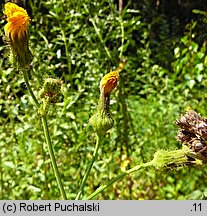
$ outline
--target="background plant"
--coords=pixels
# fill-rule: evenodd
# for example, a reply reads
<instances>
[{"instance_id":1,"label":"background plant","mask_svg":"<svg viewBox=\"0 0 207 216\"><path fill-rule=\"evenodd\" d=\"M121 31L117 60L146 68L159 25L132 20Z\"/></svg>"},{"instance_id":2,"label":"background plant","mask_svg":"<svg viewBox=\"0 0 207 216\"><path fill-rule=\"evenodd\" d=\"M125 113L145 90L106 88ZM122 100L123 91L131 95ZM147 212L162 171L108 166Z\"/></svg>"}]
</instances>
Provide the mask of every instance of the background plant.
<instances>
[{"instance_id":1,"label":"background plant","mask_svg":"<svg viewBox=\"0 0 207 216\"><path fill-rule=\"evenodd\" d=\"M164 1L159 5L145 1L136 2L126 1L121 16L117 9L117 3L105 0L99 1L75 1L66 0L40 1L30 0L18 2L22 5L26 6L32 19L30 27L30 46L35 57L33 62L34 70L31 75L33 88L39 90L43 82L43 77L59 77L65 82L64 97L48 114L50 119L49 124L60 171L69 199L74 199L93 151L94 143L94 133L87 128L88 120L95 110L98 97L98 85L101 77L110 70L115 69L120 60L120 52L128 61L125 70L120 74L119 87L113 95L112 102L112 109L115 120L114 128L107 134L106 139L85 186L85 194L90 194L104 182L117 175L121 169L132 167L137 164L151 160L154 153L157 149L178 149L180 145L175 139L177 128L173 123L178 117L189 106L206 116L205 104L206 98L205 90L206 82L206 34L205 30L206 20L205 13L192 13L193 9L205 10L205 2L201 1L199 5L188 1L179 5L177 1L171 4L171 11ZM0 193L1 199L56 199L59 195L49 160L49 156L42 146L44 139L39 117L33 108L21 74L11 68L7 61L6 47L1 40L0 77L0 112L1 116L0 135ZM186 168L179 170L173 170L166 173L159 172L149 169L118 182L97 197L99 199L200 199L205 195L205 183L206 167ZM3 36L4 19L1 19L1 36ZM105 51L107 47L110 54Z\"/></svg>"}]
</instances>

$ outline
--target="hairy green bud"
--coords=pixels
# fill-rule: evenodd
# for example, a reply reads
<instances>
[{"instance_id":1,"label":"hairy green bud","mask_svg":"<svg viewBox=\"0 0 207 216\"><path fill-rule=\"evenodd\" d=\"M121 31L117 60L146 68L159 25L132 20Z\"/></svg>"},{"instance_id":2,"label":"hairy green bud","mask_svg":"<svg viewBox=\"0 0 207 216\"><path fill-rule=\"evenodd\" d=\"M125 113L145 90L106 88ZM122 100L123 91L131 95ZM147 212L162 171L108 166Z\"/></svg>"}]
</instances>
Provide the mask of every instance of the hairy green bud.
<instances>
[{"instance_id":1,"label":"hairy green bud","mask_svg":"<svg viewBox=\"0 0 207 216\"><path fill-rule=\"evenodd\" d=\"M62 81L60 79L46 78L44 82L43 86L39 93L39 98L43 99L42 100L46 99L50 101L48 102L54 103L56 102L58 97L61 95L61 91Z\"/></svg>"},{"instance_id":2,"label":"hairy green bud","mask_svg":"<svg viewBox=\"0 0 207 216\"><path fill-rule=\"evenodd\" d=\"M111 118L110 109L110 94L104 95L105 94L101 94L98 106L98 111L89 119L89 123L94 129L98 134L104 134L110 129L113 127L114 121L112 117Z\"/></svg>"},{"instance_id":3,"label":"hairy green bud","mask_svg":"<svg viewBox=\"0 0 207 216\"><path fill-rule=\"evenodd\" d=\"M39 112L42 116L43 115L47 114L49 107L51 103L56 103L58 98L61 94L61 90L62 82L60 79L46 78L44 82L43 86L39 93L39 97L42 101L42 104L40 105Z\"/></svg>"},{"instance_id":4,"label":"hairy green bud","mask_svg":"<svg viewBox=\"0 0 207 216\"><path fill-rule=\"evenodd\" d=\"M167 169L180 168L184 166L195 165L201 165L202 163L201 161L196 159L192 157L191 156L192 151L189 149L185 148L185 149L174 150L170 151L166 150L159 150L154 154L154 158L152 161L154 167L158 169Z\"/></svg>"},{"instance_id":5,"label":"hairy green bud","mask_svg":"<svg viewBox=\"0 0 207 216\"><path fill-rule=\"evenodd\" d=\"M21 42L23 41L19 41L17 45L16 43L14 46L13 42L9 42L10 47L11 49L9 59L11 63L14 67L21 68L25 68L29 66L33 59L33 56L29 48L28 43L27 41Z\"/></svg>"},{"instance_id":6,"label":"hairy green bud","mask_svg":"<svg viewBox=\"0 0 207 216\"><path fill-rule=\"evenodd\" d=\"M94 130L99 134L104 134L110 129L113 127L114 121L110 114L104 109L101 113L101 111L99 111L90 118L89 123L89 124L93 126Z\"/></svg>"}]
</instances>

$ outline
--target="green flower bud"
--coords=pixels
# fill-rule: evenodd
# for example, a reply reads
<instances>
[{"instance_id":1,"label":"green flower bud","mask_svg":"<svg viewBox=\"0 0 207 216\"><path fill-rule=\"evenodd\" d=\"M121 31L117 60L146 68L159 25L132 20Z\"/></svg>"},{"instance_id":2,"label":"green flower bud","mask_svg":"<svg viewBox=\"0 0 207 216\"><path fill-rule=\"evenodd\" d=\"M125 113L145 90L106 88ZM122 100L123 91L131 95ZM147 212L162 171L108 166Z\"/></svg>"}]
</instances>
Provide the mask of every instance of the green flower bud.
<instances>
[{"instance_id":1,"label":"green flower bud","mask_svg":"<svg viewBox=\"0 0 207 216\"><path fill-rule=\"evenodd\" d=\"M105 108L103 111L99 111L90 118L89 123L89 124L93 126L94 130L99 134L104 134L110 129L113 127L114 121L110 114L108 113L107 112Z\"/></svg>"},{"instance_id":2,"label":"green flower bud","mask_svg":"<svg viewBox=\"0 0 207 216\"><path fill-rule=\"evenodd\" d=\"M98 134L104 134L110 129L113 127L114 121L112 117L111 118L110 109L110 94L105 95L101 93L98 106L98 111L89 119L89 123L94 129Z\"/></svg>"},{"instance_id":3,"label":"green flower bud","mask_svg":"<svg viewBox=\"0 0 207 216\"><path fill-rule=\"evenodd\" d=\"M43 86L39 93L39 97L42 101L42 102L39 109L39 113L42 115L44 115L48 113L49 107L51 103L56 103L58 98L61 94L61 90L62 82L60 79L46 78L44 82Z\"/></svg>"},{"instance_id":4,"label":"green flower bud","mask_svg":"<svg viewBox=\"0 0 207 216\"><path fill-rule=\"evenodd\" d=\"M39 97L43 100L45 99L49 100L50 103L54 103L56 102L58 97L61 95L61 91L62 81L60 79L46 78L44 82L43 86L39 93Z\"/></svg>"},{"instance_id":5,"label":"green flower bud","mask_svg":"<svg viewBox=\"0 0 207 216\"><path fill-rule=\"evenodd\" d=\"M201 165L202 163L201 161L196 159L190 154L194 153L189 149L185 148L185 149L174 150L170 151L164 150L159 150L154 154L154 158L152 161L154 167L158 169L167 169L180 168L184 166L195 165Z\"/></svg>"},{"instance_id":6,"label":"green flower bud","mask_svg":"<svg viewBox=\"0 0 207 216\"><path fill-rule=\"evenodd\" d=\"M14 67L19 68L25 68L29 66L33 59L33 56L30 50L29 49L28 43L26 41L22 43L20 42L18 43L18 47L16 43L15 47L10 41L9 44L11 49L10 53L9 60Z\"/></svg>"}]
</instances>

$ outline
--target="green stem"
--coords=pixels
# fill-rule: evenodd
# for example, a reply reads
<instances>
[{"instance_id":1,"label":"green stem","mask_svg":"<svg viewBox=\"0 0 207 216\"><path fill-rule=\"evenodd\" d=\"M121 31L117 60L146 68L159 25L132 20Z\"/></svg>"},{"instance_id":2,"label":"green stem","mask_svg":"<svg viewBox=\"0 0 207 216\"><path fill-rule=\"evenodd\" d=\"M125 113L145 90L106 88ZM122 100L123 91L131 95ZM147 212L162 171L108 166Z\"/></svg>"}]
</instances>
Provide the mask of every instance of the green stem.
<instances>
[{"instance_id":1,"label":"green stem","mask_svg":"<svg viewBox=\"0 0 207 216\"><path fill-rule=\"evenodd\" d=\"M95 31L99 38L102 44L103 45L107 55L113 64L113 60L109 51L104 42L99 30L97 27L95 22L93 18L90 18L90 20L92 23L94 27Z\"/></svg>"},{"instance_id":2,"label":"green stem","mask_svg":"<svg viewBox=\"0 0 207 216\"><path fill-rule=\"evenodd\" d=\"M64 190L63 186L59 173L56 161L53 150L50 136L47 123L46 115L42 115L44 116L41 116L44 133L46 140L47 146L48 144L49 153L52 165L55 175L58 186L60 191L63 198L63 199L67 199L66 194ZM39 108L40 108L40 104L35 96L29 83L28 76L28 72L25 70L23 70L23 74L24 80L26 84L28 90L34 102L36 107Z\"/></svg>"},{"instance_id":3,"label":"green stem","mask_svg":"<svg viewBox=\"0 0 207 216\"><path fill-rule=\"evenodd\" d=\"M119 21L121 29L121 44L119 58L121 59L123 54L124 42L125 38L123 21L121 16L120 14Z\"/></svg>"},{"instance_id":4,"label":"green stem","mask_svg":"<svg viewBox=\"0 0 207 216\"><path fill-rule=\"evenodd\" d=\"M63 199L67 199L66 194L64 189L63 184L61 180L57 165L54 153L52 146L51 140L48 128L47 120L45 115L41 117L43 126L43 128L45 136L49 151L50 157L52 164L52 165L55 175L59 188L60 191L63 198Z\"/></svg>"},{"instance_id":5,"label":"green stem","mask_svg":"<svg viewBox=\"0 0 207 216\"><path fill-rule=\"evenodd\" d=\"M65 12L64 1L62 0L60 2L61 6L60 9L61 7L60 13L57 14L57 16L59 20L61 33L62 35L62 39L64 43L65 50L65 54L67 63L67 68L69 77L69 81L72 87L73 83L72 81L71 64L71 59L69 51L69 42L68 44L66 33L65 28L62 24L62 20L64 19Z\"/></svg>"},{"instance_id":6,"label":"green stem","mask_svg":"<svg viewBox=\"0 0 207 216\"><path fill-rule=\"evenodd\" d=\"M28 76L28 72L25 70L23 70L23 74L24 80L26 84L28 90L33 100L36 107L39 108L40 106L40 104L34 94L29 83Z\"/></svg>"},{"instance_id":7,"label":"green stem","mask_svg":"<svg viewBox=\"0 0 207 216\"><path fill-rule=\"evenodd\" d=\"M136 166L122 173L116 177L112 179L107 183L102 185L94 192L85 199L87 200L91 199L93 198L103 191L104 190L110 186L115 182L132 173L140 170L140 169L148 167L153 166L153 162L152 161L150 162L139 165Z\"/></svg>"},{"instance_id":8,"label":"green stem","mask_svg":"<svg viewBox=\"0 0 207 216\"><path fill-rule=\"evenodd\" d=\"M85 174L82 180L81 185L79 189L78 193L75 199L75 200L79 200L84 188L85 184L90 172L94 162L96 160L98 151L100 144L100 135L97 134L96 137L97 135L96 141L96 145L94 151L93 156L91 160L89 165L88 166Z\"/></svg>"},{"instance_id":9,"label":"green stem","mask_svg":"<svg viewBox=\"0 0 207 216\"><path fill-rule=\"evenodd\" d=\"M63 25L60 25L62 36L65 48L65 51L67 63L67 67L70 78L70 82L72 80L71 69L71 64L69 51L68 44L65 32L63 27L61 26ZM72 85L72 82L71 83Z\"/></svg>"}]
</instances>

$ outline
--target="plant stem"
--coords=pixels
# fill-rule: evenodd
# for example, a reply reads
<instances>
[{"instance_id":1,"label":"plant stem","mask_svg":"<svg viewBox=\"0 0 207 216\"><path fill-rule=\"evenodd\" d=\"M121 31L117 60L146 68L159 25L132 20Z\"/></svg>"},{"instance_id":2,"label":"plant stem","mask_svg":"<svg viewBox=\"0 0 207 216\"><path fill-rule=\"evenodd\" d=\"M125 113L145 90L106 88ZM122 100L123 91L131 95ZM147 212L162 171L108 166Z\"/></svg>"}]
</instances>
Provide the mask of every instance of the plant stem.
<instances>
[{"instance_id":1,"label":"plant stem","mask_svg":"<svg viewBox=\"0 0 207 216\"><path fill-rule=\"evenodd\" d=\"M83 191L84 186L88 177L94 162L96 160L98 151L100 144L100 136L98 133L96 136L96 145L94 151L93 156L88 166L85 174L82 180L81 185L79 189L78 193L75 199L75 200L79 200L81 195Z\"/></svg>"},{"instance_id":2,"label":"plant stem","mask_svg":"<svg viewBox=\"0 0 207 216\"><path fill-rule=\"evenodd\" d=\"M120 52L119 57L121 60L123 53L124 43L125 39L125 35L123 21L120 13L119 21L121 29L121 41Z\"/></svg>"},{"instance_id":3,"label":"plant stem","mask_svg":"<svg viewBox=\"0 0 207 216\"><path fill-rule=\"evenodd\" d=\"M71 67L71 63L69 51L68 44L65 32L63 27L61 26L63 25L60 25L62 36L65 48L65 51L67 63L67 67L70 78L70 83L72 86L72 82L71 79L72 81Z\"/></svg>"},{"instance_id":4,"label":"plant stem","mask_svg":"<svg viewBox=\"0 0 207 216\"><path fill-rule=\"evenodd\" d=\"M52 164L52 165L55 175L59 188L60 191L63 198L63 199L67 199L66 194L64 189L63 184L61 180L57 165L54 153L52 146L51 140L48 128L47 120L45 115L41 117L44 131L45 136L49 151L50 157Z\"/></svg>"},{"instance_id":5,"label":"plant stem","mask_svg":"<svg viewBox=\"0 0 207 216\"><path fill-rule=\"evenodd\" d=\"M93 18L90 18L90 20L92 23L94 27L95 31L99 38L102 44L103 45L107 55L113 64L113 60L109 51L104 42L99 30L97 27L95 22Z\"/></svg>"},{"instance_id":6,"label":"plant stem","mask_svg":"<svg viewBox=\"0 0 207 216\"><path fill-rule=\"evenodd\" d=\"M112 179L107 183L102 185L94 192L85 199L88 200L93 198L103 191L104 190L110 186L115 182L132 173L140 170L140 169L148 167L153 166L153 162L151 160L150 162L139 165L136 166L122 173L116 177Z\"/></svg>"},{"instance_id":7,"label":"plant stem","mask_svg":"<svg viewBox=\"0 0 207 216\"><path fill-rule=\"evenodd\" d=\"M40 106L40 104L34 94L29 83L28 76L28 72L25 70L23 70L23 74L24 80L26 84L28 90L33 100L36 107L39 108Z\"/></svg>"},{"instance_id":8,"label":"plant stem","mask_svg":"<svg viewBox=\"0 0 207 216\"><path fill-rule=\"evenodd\" d=\"M47 120L46 115L41 116L41 117L44 133L46 140L47 146L48 144L49 153L52 165L55 175L58 186L60 191L63 198L63 199L67 199L66 194L64 190L63 186L59 173L55 157L52 146L52 144L48 128ZM23 74L24 80L26 84L28 90L34 102L36 107L39 108L40 108L40 104L37 99L33 92L31 87L29 83L28 76L28 72L25 70L23 70Z\"/></svg>"}]
</instances>

